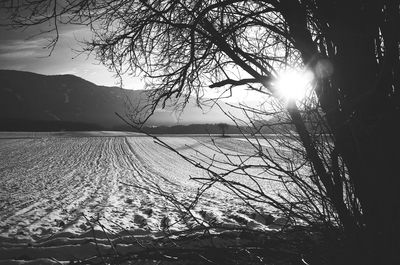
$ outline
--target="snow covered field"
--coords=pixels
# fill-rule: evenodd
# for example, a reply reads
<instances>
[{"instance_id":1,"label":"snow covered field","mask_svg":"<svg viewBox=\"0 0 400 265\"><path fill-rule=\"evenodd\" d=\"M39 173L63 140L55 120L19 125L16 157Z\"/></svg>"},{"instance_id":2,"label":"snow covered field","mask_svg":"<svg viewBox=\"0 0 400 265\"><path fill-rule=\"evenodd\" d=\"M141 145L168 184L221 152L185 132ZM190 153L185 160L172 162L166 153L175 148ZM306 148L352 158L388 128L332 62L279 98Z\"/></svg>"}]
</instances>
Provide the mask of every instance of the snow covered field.
<instances>
[{"instance_id":1,"label":"snow covered field","mask_svg":"<svg viewBox=\"0 0 400 265\"><path fill-rule=\"evenodd\" d=\"M84 237L94 228L98 230L104 229L110 234L128 230L138 235L159 233L168 226L171 230L180 230L190 228L196 225L192 220L185 218L179 210L179 206L159 194L165 192L174 196L177 202L190 202L200 185L189 177L204 177L206 172L193 166L171 151L157 144L152 138L136 134L110 133L70 133L48 134L41 133L9 134L2 133L0 137L0 228L0 247L6 257L11 258L17 251L12 252L9 246L21 247L21 242L40 242L46 239L61 237L65 238ZM250 220L250 215L244 211L244 204L222 190L216 188L209 191L202 197L192 214L206 221L214 220L221 224L234 226L244 219ZM212 156L212 150L206 146L211 143L205 137L164 137L161 139L186 155L194 156L204 153ZM240 152L249 147L241 139L220 139L220 148L227 152ZM265 183L266 190L275 188L269 183Z\"/></svg>"}]
</instances>

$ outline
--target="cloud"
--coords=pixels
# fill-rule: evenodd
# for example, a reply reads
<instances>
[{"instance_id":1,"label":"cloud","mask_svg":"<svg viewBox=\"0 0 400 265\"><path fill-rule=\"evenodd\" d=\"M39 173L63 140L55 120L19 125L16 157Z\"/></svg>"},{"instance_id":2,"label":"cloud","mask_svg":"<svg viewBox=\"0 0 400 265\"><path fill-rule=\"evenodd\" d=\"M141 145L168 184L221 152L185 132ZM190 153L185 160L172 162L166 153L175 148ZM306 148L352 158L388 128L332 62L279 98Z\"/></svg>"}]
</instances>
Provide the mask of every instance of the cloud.
<instances>
[{"instance_id":1,"label":"cloud","mask_svg":"<svg viewBox=\"0 0 400 265\"><path fill-rule=\"evenodd\" d=\"M10 30L6 30L0 27L0 69L10 69L21 70L50 75L59 74L72 74L83 78L98 85L115 86L119 85L119 80L115 78L114 73L108 71L106 67L102 65L93 56L88 56L85 54L78 56L74 50L80 50L81 43L78 42L91 38L92 33L90 27L77 25L60 25L59 29L60 37L58 42L51 56L48 57L50 50L45 49L54 34L45 34L32 37L40 31L40 27L30 28L24 31ZM123 87L129 89L144 89L144 82L138 78L127 75L123 77Z\"/></svg>"},{"instance_id":2,"label":"cloud","mask_svg":"<svg viewBox=\"0 0 400 265\"><path fill-rule=\"evenodd\" d=\"M39 39L27 40L5 40L4 43L0 44L0 50L21 50L32 49L43 48L48 40L41 38L37 38Z\"/></svg>"},{"instance_id":3,"label":"cloud","mask_svg":"<svg viewBox=\"0 0 400 265\"><path fill-rule=\"evenodd\" d=\"M60 37L63 37L75 39L83 39L92 35L92 32L90 31L90 27L81 25L62 25L61 29L60 30Z\"/></svg>"},{"instance_id":4,"label":"cloud","mask_svg":"<svg viewBox=\"0 0 400 265\"><path fill-rule=\"evenodd\" d=\"M40 56L41 54L35 51L12 51L10 52L4 53L0 52L0 58L5 59L17 59L24 58L32 56Z\"/></svg>"},{"instance_id":5,"label":"cloud","mask_svg":"<svg viewBox=\"0 0 400 265\"><path fill-rule=\"evenodd\" d=\"M15 59L27 57L36 57L43 56L47 55L49 51L43 48L48 44L48 40L40 38L41 39L27 40L7 40L3 41L0 45L0 57L6 59Z\"/></svg>"}]
</instances>

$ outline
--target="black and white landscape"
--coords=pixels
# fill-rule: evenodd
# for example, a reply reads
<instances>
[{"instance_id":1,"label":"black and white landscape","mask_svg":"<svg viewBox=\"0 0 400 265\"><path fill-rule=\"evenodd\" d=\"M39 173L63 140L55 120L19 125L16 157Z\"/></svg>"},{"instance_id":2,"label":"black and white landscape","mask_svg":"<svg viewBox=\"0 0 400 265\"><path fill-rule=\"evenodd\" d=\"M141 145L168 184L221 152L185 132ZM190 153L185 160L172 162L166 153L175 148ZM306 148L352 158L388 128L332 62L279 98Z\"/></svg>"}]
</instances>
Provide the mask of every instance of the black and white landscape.
<instances>
[{"instance_id":1,"label":"black and white landscape","mask_svg":"<svg viewBox=\"0 0 400 265\"><path fill-rule=\"evenodd\" d=\"M400 264L399 122L400 118L400 0L251 0L8 0L0 2L0 264L216 264L353 265Z\"/></svg>"},{"instance_id":2,"label":"black and white landscape","mask_svg":"<svg viewBox=\"0 0 400 265\"><path fill-rule=\"evenodd\" d=\"M93 240L93 231L97 232L103 254L112 251L112 244L105 241L104 231L117 242L133 236L138 240L148 241L165 235L165 228L170 234L190 230L201 225L207 227L217 224L228 229L244 227L261 231L277 231L287 222L276 214L277 222L261 204L254 204L261 212L255 212L223 185L207 190L188 215L177 203L187 205L194 201L202 184L190 179L207 177L208 172L198 168L145 134L137 132L114 131L118 129L135 129L126 125L114 112L126 113L126 98L135 104L144 99L145 91L130 91L115 87L100 87L73 75L57 76L45 76L27 72L1 70L0 75L1 111L0 154L0 180L2 184L0 195L0 237L3 263L17 263L21 254L38 262L51 262L51 257L62 263L75 259L86 259L98 254L99 250ZM215 108L205 113L193 106L185 109L181 116L181 128L173 118L173 109L154 114L150 120L148 129L158 133L180 130L176 135L160 136L159 140L185 155L205 164L211 163L222 173L228 166L228 160L252 153L252 146L241 136L222 138L220 126L210 123L225 121L223 113ZM257 184L243 178L238 174L230 174L229 179L238 181L256 189L260 185L272 195L284 192L284 187L278 183L261 181ZM123 253L129 250L129 244L123 244L117 249ZM205 120L210 124L188 125L200 121ZM211 139L207 135L210 129L215 134ZM260 159L254 158L251 163L263 163ZM26 248L28 242L36 242L31 248ZM257 176L263 170L253 170ZM230 155L225 157L220 151ZM265 142L265 149L270 144Z\"/></svg>"}]
</instances>

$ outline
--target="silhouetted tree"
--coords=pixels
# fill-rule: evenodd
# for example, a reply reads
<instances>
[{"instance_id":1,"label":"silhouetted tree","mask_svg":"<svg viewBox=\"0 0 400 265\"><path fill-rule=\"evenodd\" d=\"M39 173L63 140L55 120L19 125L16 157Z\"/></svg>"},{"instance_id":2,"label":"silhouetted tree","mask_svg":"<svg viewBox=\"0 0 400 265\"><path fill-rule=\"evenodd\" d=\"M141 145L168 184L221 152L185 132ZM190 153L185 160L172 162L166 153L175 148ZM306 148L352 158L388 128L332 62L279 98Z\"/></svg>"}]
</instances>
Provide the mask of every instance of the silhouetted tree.
<instances>
[{"instance_id":1,"label":"silhouetted tree","mask_svg":"<svg viewBox=\"0 0 400 265\"><path fill-rule=\"evenodd\" d=\"M217 124L219 128L221 131L222 137L225 137L226 135L226 131L228 127L228 124L224 123L220 123L218 124Z\"/></svg>"},{"instance_id":2,"label":"silhouetted tree","mask_svg":"<svg viewBox=\"0 0 400 265\"><path fill-rule=\"evenodd\" d=\"M400 68L399 53L399 41L400 9L398 0L355 1L295 0L273 0L255 1L233 0L191 0L185 1L137 0L85 1L81 0L59 1L42 0L38 1L3 1L2 6L9 9L13 26L20 27L51 22L58 38L57 25L61 23L76 23L90 25L95 33L93 40L87 43L87 51L95 53L100 61L120 74L127 72L140 73L151 81L153 99L151 113L160 104L174 96L188 100L191 95L200 100L206 87L223 87L230 90L237 86L243 85L262 94L275 95L274 78L279 70L288 66L300 66L308 69L314 73L314 102L311 107L299 106L293 101L285 106L289 121L294 124L308 161L317 178L316 182L326 195L327 202L334 210L341 226L351 242L358 259L351 261L364 264L399 264L400 226L400 195L398 191L399 103ZM322 152L318 148L325 146L317 142L305 120L306 113L302 109L316 112L320 120L325 122L333 147ZM255 114L264 111L255 109L251 109Z\"/></svg>"}]
</instances>

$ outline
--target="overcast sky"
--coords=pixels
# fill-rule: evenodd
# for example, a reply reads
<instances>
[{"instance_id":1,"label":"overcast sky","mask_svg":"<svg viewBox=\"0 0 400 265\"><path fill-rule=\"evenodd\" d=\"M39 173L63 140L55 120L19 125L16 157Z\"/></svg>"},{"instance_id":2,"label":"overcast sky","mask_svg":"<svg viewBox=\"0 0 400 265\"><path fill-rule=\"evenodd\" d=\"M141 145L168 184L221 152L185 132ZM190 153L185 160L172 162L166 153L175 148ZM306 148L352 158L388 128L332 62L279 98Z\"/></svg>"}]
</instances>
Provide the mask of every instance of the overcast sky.
<instances>
[{"instance_id":1,"label":"overcast sky","mask_svg":"<svg viewBox=\"0 0 400 265\"><path fill-rule=\"evenodd\" d=\"M79 50L81 45L79 42L90 38L91 34L88 27L75 25L61 25L60 30L60 38L53 53L49 56L50 50L44 48L49 42L50 35L43 35L35 36L43 26L39 27L33 27L26 30L11 30L0 26L0 69L9 69L33 72L46 75L67 74L71 74L79 76L98 85L112 86L117 85L117 79L114 78L113 73L109 72L106 67L102 65L91 56L83 55L78 56L74 50ZM126 77L124 80L124 88L131 89L143 89L143 84L139 78Z\"/></svg>"}]
</instances>

